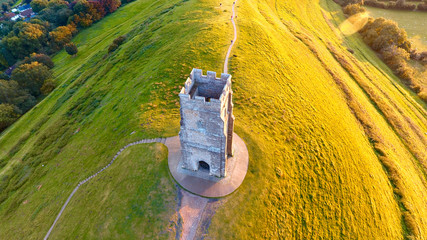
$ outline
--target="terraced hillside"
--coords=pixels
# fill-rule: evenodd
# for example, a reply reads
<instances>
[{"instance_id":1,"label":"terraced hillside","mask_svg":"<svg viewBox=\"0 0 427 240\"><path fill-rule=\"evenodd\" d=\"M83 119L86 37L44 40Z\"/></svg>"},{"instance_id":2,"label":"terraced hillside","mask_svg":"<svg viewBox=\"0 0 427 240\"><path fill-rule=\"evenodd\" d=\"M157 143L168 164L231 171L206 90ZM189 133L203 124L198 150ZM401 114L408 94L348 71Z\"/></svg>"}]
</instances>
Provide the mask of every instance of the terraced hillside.
<instances>
[{"instance_id":1,"label":"terraced hillside","mask_svg":"<svg viewBox=\"0 0 427 240\"><path fill-rule=\"evenodd\" d=\"M236 192L225 199L202 234L209 239L288 238L363 239L422 239L427 237L427 150L427 107L404 87L391 72L357 36L343 36L338 27L344 19L339 7L330 1L302 0L298 1L248 0L237 3L238 40L230 64L235 100L236 132L246 141L250 156L249 171L243 184ZM0 136L0 150L0 239L40 239L45 235L65 200L78 182L105 166L122 146L141 138L174 136L179 132L179 110L177 93L193 67L220 72L227 48L233 34L229 20L232 1L223 2L204 0L164 1L136 0L75 37L79 52L75 59L62 52L55 56L55 73L60 87ZM79 190L73 198L52 233L51 239L76 238L94 239L165 238L179 237L179 218L176 212L178 198L175 184L167 173L166 148L159 144L131 146L116 160L115 164ZM108 47L117 36L127 34L127 41L111 54L107 54Z\"/></svg>"}]
</instances>

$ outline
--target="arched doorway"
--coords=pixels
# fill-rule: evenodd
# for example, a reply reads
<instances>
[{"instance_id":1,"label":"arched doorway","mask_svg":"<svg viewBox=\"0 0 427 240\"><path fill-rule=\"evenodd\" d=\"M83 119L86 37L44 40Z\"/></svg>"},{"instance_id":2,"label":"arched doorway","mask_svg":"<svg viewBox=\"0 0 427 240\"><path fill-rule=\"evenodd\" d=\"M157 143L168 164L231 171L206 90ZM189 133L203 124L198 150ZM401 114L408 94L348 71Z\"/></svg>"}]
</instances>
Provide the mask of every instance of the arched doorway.
<instances>
[{"instance_id":1,"label":"arched doorway","mask_svg":"<svg viewBox=\"0 0 427 240\"><path fill-rule=\"evenodd\" d=\"M208 171L210 171L210 167L209 164L204 161L199 161L199 170L204 171L210 172Z\"/></svg>"}]
</instances>

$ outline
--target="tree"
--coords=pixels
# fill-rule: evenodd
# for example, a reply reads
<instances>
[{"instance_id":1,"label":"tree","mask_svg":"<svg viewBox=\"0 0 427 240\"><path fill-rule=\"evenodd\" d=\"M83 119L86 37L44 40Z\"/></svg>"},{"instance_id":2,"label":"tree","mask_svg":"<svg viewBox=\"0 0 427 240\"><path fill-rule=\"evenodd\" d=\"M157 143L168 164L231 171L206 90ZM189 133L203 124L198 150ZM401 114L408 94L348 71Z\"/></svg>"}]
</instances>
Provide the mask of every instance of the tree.
<instances>
[{"instance_id":1,"label":"tree","mask_svg":"<svg viewBox=\"0 0 427 240\"><path fill-rule=\"evenodd\" d=\"M89 7L90 9L90 4L85 0L81 0L79 1L74 5L73 9L75 14L84 13L88 13Z\"/></svg>"},{"instance_id":2,"label":"tree","mask_svg":"<svg viewBox=\"0 0 427 240\"><path fill-rule=\"evenodd\" d=\"M66 26L60 26L53 31L49 33L51 40L51 45L54 49L58 50L62 48L63 46L71 41L72 37L72 33L70 28Z\"/></svg>"},{"instance_id":3,"label":"tree","mask_svg":"<svg viewBox=\"0 0 427 240\"><path fill-rule=\"evenodd\" d=\"M87 13L82 13L81 11L81 13L73 15L71 19L72 23L73 23L78 26L81 27L85 28L91 26L93 22L92 15L91 15Z\"/></svg>"},{"instance_id":4,"label":"tree","mask_svg":"<svg viewBox=\"0 0 427 240\"><path fill-rule=\"evenodd\" d=\"M3 43L0 43L0 67L4 69L8 68L16 62L16 60L12 53L11 53ZM4 79L6 78L1 77L0 78Z\"/></svg>"},{"instance_id":5,"label":"tree","mask_svg":"<svg viewBox=\"0 0 427 240\"><path fill-rule=\"evenodd\" d=\"M10 6L6 3L3 2L1 6L3 11L6 12L8 12L10 8Z\"/></svg>"},{"instance_id":6,"label":"tree","mask_svg":"<svg viewBox=\"0 0 427 240\"><path fill-rule=\"evenodd\" d=\"M13 30L9 33L7 37L3 38L2 43L10 52L15 58L21 59L30 54L34 52L38 52L44 46L47 44L47 30L46 26L40 24L25 22L18 22L13 26Z\"/></svg>"},{"instance_id":7,"label":"tree","mask_svg":"<svg viewBox=\"0 0 427 240\"><path fill-rule=\"evenodd\" d=\"M360 6L362 5L359 4L350 4L348 5L343 8L343 12L348 15L350 16L358 13L362 13L366 12L366 9Z\"/></svg>"},{"instance_id":8,"label":"tree","mask_svg":"<svg viewBox=\"0 0 427 240\"><path fill-rule=\"evenodd\" d=\"M22 63L24 64L28 64L34 62L38 62L43 64L46 66L50 69L52 69L54 66L54 64L50 57L48 55L42 54L32 53L30 57L26 57L23 61Z\"/></svg>"},{"instance_id":9,"label":"tree","mask_svg":"<svg viewBox=\"0 0 427 240\"><path fill-rule=\"evenodd\" d=\"M11 81L1 80L0 78L0 104L8 104L15 105L19 110L15 111L21 114L26 112L27 111L36 104L36 100L32 95L31 96L27 90L21 88L17 82L12 80Z\"/></svg>"},{"instance_id":10,"label":"tree","mask_svg":"<svg viewBox=\"0 0 427 240\"><path fill-rule=\"evenodd\" d=\"M405 29L400 29L396 23L392 21L381 18L374 19L370 18L365 26L360 30L360 34L361 34L364 40L370 47L376 51L381 51L381 50L394 45L403 49L408 52L410 52L411 44L408 39Z\"/></svg>"},{"instance_id":11,"label":"tree","mask_svg":"<svg viewBox=\"0 0 427 240\"><path fill-rule=\"evenodd\" d=\"M55 7L60 5L67 6L68 6L68 2L67 2L63 0L50 0L48 4L49 9L50 8Z\"/></svg>"},{"instance_id":12,"label":"tree","mask_svg":"<svg viewBox=\"0 0 427 240\"><path fill-rule=\"evenodd\" d=\"M102 3L98 1L97 2L91 1L93 2L90 2L89 14L91 15L94 22L95 22L103 18L106 14L105 8L104 7Z\"/></svg>"},{"instance_id":13,"label":"tree","mask_svg":"<svg viewBox=\"0 0 427 240\"><path fill-rule=\"evenodd\" d=\"M396 3L397 6L404 6L406 2L405 0L397 0Z\"/></svg>"},{"instance_id":14,"label":"tree","mask_svg":"<svg viewBox=\"0 0 427 240\"><path fill-rule=\"evenodd\" d=\"M0 104L0 131L2 131L11 125L19 118L19 114L17 113L16 112L14 106L10 104Z\"/></svg>"},{"instance_id":15,"label":"tree","mask_svg":"<svg viewBox=\"0 0 427 240\"><path fill-rule=\"evenodd\" d=\"M68 54L73 56L77 54L78 50L76 45L74 43L70 42L71 43L67 43L65 46L65 49Z\"/></svg>"},{"instance_id":16,"label":"tree","mask_svg":"<svg viewBox=\"0 0 427 240\"><path fill-rule=\"evenodd\" d=\"M8 75L5 73L0 71L0 79L9 80L10 79L9 75Z\"/></svg>"},{"instance_id":17,"label":"tree","mask_svg":"<svg viewBox=\"0 0 427 240\"><path fill-rule=\"evenodd\" d=\"M52 79L47 79L44 83L40 90L43 95L47 95L54 90L56 86L54 80Z\"/></svg>"},{"instance_id":18,"label":"tree","mask_svg":"<svg viewBox=\"0 0 427 240\"><path fill-rule=\"evenodd\" d=\"M125 35L121 35L123 36L120 36L113 40L113 43L109 46L108 51L110 53L114 51L126 40L126 36Z\"/></svg>"},{"instance_id":19,"label":"tree","mask_svg":"<svg viewBox=\"0 0 427 240\"><path fill-rule=\"evenodd\" d=\"M10 32L11 30L12 32L13 27L16 22L12 21L3 21L5 20L1 21L1 25L2 27L0 29L0 37L2 37L7 36Z\"/></svg>"},{"instance_id":20,"label":"tree","mask_svg":"<svg viewBox=\"0 0 427 240\"><path fill-rule=\"evenodd\" d=\"M112 12L116 11L117 8L121 5L121 1L119 0L100 0L100 2L102 6L105 10L106 14L112 13Z\"/></svg>"},{"instance_id":21,"label":"tree","mask_svg":"<svg viewBox=\"0 0 427 240\"><path fill-rule=\"evenodd\" d=\"M23 64L16 68L12 73L11 79L17 81L19 85L23 88L28 89L31 94L36 97L41 94L40 89L46 80L52 78L52 75L47 66L38 62L33 62L29 64Z\"/></svg>"},{"instance_id":22,"label":"tree","mask_svg":"<svg viewBox=\"0 0 427 240\"><path fill-rule=\"evenodd\" d=\"M32 0L30 4L32 9L33 9L33 11L37 13L44 9L48 6L49 3L48 0Z\"/></svg>"},{"instance_id":23,"label":"tree","mask_svg":"<svg viewBox=\"0 0 427 240\"><path fill-rule=\"evenodd\" d=\"M58 1L49 1L48 7L39 12L38 17L50 23L55 26L63 26L67 24L68 20L68 19L73 13L73 11L68 7L67 3L61 0L56 0Z\"/></svg>"}]
</instances>

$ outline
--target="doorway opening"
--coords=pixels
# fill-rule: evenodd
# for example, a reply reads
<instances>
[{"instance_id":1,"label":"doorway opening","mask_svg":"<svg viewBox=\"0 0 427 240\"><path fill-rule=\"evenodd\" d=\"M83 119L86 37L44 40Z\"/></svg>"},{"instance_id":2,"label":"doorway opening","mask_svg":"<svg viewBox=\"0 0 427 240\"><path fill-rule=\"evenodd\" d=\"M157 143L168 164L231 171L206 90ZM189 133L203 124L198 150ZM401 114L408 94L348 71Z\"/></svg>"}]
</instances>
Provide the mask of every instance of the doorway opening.
<instances>
[{"instance_id":1,"label":"doorway opening","mask_svg":"<svg viewBox=\"0 0 427 240\"><path fill-rule=\"evenodd\" d=\"M210 167L209 164L204 161L199 161L199 170L205 171L209 172L210 171Z\"/></svg>"}]
</instances>

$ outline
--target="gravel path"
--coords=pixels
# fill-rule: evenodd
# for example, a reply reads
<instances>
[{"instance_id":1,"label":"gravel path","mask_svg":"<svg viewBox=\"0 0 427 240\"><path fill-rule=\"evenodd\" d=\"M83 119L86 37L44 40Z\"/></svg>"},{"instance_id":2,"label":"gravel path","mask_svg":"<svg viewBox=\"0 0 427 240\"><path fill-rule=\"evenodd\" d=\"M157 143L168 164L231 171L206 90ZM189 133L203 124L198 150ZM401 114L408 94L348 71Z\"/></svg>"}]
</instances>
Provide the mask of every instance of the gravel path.
<instances>
[{"instance_id":1,"label":"gravel path","mask_svg":"<svg viewBox=\"0 0 427 240\"><path fill-rule=\"evenodd\" d=\"M156 138L154 139L146 139L134 142L127 145L120 149L108 164L101 169L99 171L83 180L77 185L64 204L61 209L49 230L44 238L44 240L48 239L55 225L61 216L66 207L73 196L80 186L84 184L90 180L95 177L113 164L115 160L126 148L139 144L148 143L152 143L156 142L165 144L166 138Z\"/></svg>"},{"instance_id":2,"label":"gravel path","mask_svg":"<svg viewBox=\"0 0 427 240\"><path fill-rule=\"evenodd\" d=\"M197 230L200 224L200 221L207 204L209 200L208 198L204 198L190 193L182 189L182 196L181 203L179 209L179 215L181 216L183 224L182 225L182 231L181 235L180 240L192 240L195 238Z\"/></svg>"}]
</instances>

